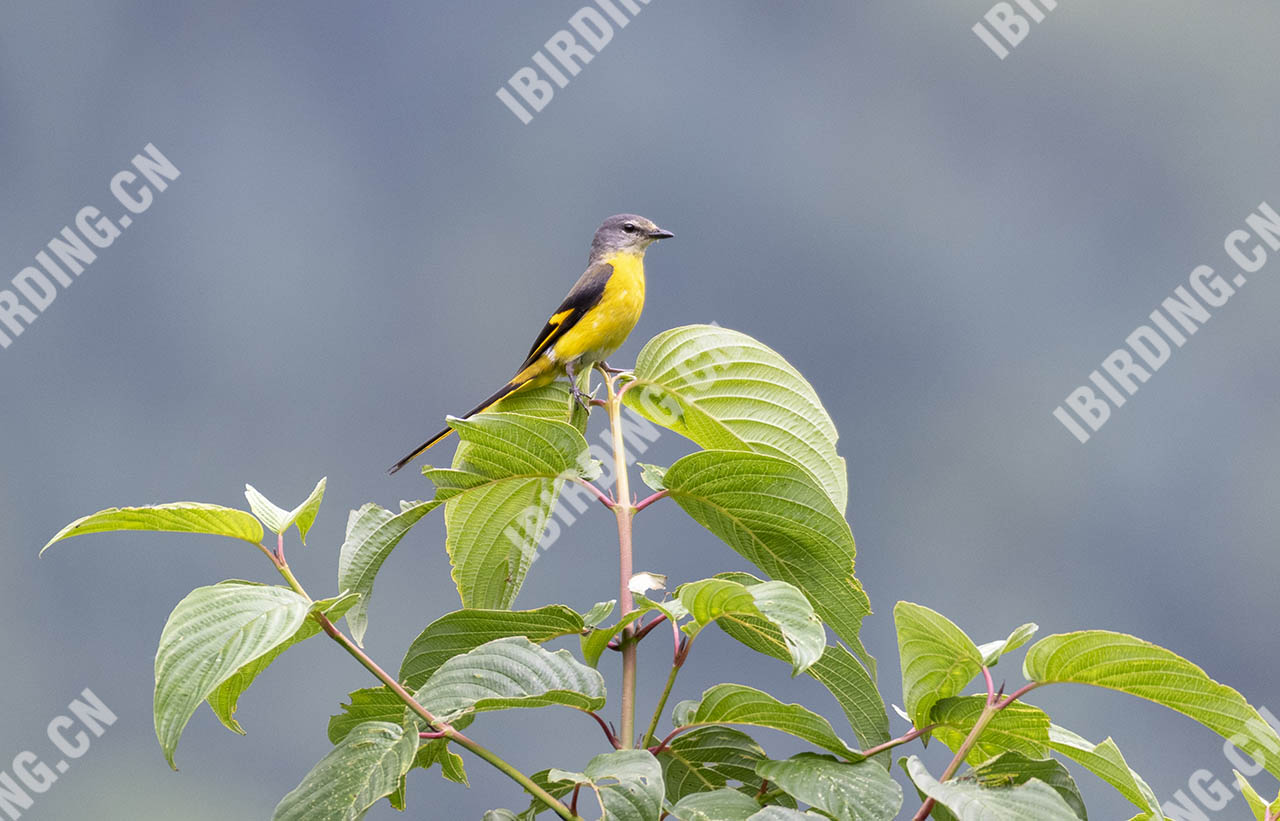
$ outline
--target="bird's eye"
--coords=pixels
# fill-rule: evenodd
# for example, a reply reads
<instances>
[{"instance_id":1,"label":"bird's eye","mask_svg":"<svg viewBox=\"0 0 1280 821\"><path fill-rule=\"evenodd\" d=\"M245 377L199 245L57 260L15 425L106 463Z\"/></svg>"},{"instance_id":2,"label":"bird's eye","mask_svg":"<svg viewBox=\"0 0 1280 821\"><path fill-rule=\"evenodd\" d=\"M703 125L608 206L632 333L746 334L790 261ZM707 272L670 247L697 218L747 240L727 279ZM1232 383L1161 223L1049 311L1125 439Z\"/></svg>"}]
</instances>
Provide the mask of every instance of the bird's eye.
<instances>
[{"instance_id":1,"label":"bird's eye","mask_svg":"<svg viewBox=\"0 0 1280 821\"><path fill-rule=\"evenodd\" d=\"M637 229L636 224L628 222L623 225L623 231L630 233L634 233Z\"/></svg>"}]
</instances>

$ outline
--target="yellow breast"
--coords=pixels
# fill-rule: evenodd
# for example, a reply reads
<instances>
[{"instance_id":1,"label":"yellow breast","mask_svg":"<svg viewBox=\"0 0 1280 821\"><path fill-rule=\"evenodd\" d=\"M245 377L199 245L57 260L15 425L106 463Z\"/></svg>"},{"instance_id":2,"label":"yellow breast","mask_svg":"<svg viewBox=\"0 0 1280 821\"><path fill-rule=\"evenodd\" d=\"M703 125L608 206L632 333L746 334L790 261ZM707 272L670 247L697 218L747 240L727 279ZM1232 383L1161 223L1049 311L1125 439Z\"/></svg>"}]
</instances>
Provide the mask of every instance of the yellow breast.
<instances>
[{"instance_id":1,"label":"yellow breast","mask_svg":"<svg viewBox=\"0 0 1280 821\"><path fill-rule=\"evenodd\" d=\"M600 301L571 329L554 345L556 360L563 362L574 360L581 363L601 361L616 351L623 343L640 318L644 304L645 281L642 255L620 253L603 260L614 267Z\"/></svg>"}]
</instances>

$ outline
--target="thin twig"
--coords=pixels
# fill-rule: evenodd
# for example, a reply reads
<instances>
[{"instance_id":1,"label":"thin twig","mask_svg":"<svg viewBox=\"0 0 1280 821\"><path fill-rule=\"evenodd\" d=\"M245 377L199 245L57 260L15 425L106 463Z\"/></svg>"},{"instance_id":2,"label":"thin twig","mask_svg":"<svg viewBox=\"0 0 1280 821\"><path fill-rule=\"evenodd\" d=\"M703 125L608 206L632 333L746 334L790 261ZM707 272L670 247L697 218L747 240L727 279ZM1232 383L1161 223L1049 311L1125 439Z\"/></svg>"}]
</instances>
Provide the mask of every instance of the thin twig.
<instances>
[{"instance_id":1,"label":"thin twig","mask_svg":"<svg viewBox=\"0 0 1280 821\"><path fill-rule=\"evenodd\" d=\"M599 501L607 508L611 510L615 507L615 502L612 498L593 483L589 481L581 479L574 479L573 481L592 492Z\"/></svg>"},{"instance_id":2,"label":"thin twig","mask_svg":"<svg viewBox=\"0 0 1280 821\"><path fill-rule=\"evenodd\" d=\"M640 501L635 504L635 512L639 512L655 502L670 495L669 491L665 489L653 494Z\"/></svg>"},{"instance_id":3,"label":"thin twig","mask_svg":"<svg viewBox=\"0 0 1280 821\"><path fill-rule=\"evenodd\" d=\"M688 730L694 728L690 725L685 725L674 729L658 744L652 747L648 748L649 752L655 756L659 754L667 748L672 740L678 735Z\"/></svg>"},{"instance_id":4,"label":"thin twig","mask_svg":"<svg viewBox=\"0 0 1280 821\"><path fill-rule=\"evenodd\" d=\"M615 749L619 749L620 745L616 736L604 719L593 711L584 711L588 715L592 717L597 722L604 733L607 739Z\"/></svg>"},{"instance_id":5,"label":"thin twig","mask_svg":"<svg viewBox=\"0 0 1280 821\"><path fill-rule=\"evenodd\" d=\"M871 757L877 754L909 742L935 729L938 725L934 724L920 729L913 729L904 735L860 752L863 757Z\"/></svg>"}]
</instances>

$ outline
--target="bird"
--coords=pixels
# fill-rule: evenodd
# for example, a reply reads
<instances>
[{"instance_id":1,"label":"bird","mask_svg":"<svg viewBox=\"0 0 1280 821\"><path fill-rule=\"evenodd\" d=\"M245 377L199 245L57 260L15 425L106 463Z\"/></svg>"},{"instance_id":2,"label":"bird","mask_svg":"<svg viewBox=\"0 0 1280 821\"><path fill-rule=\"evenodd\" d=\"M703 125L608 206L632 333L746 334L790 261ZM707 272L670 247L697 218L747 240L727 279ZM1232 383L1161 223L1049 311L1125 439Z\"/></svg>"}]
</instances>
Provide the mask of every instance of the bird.
<instances>
[{"instance_id":1,"label":"bird","mask_svg":"<svg viewBox=\"0 0 1280 821\"><path fill-rule=\"evenodd\" d=\"M607 218L595 232L586 269L536 337L526 359L508 382L461 418L468 418L488 409L504 398L518 391L549 384L562 375L568 375L573 396L580 402L585 401L577 387L577 375L604 361L622 345L640 318L645 296L644 256L648 247L656 241L673 237L674 233L658 227L652 220L633 214L619 214ZM454 432L447 426L393 465L388 472L394 474Z\"/></svg>"}]
</instances>

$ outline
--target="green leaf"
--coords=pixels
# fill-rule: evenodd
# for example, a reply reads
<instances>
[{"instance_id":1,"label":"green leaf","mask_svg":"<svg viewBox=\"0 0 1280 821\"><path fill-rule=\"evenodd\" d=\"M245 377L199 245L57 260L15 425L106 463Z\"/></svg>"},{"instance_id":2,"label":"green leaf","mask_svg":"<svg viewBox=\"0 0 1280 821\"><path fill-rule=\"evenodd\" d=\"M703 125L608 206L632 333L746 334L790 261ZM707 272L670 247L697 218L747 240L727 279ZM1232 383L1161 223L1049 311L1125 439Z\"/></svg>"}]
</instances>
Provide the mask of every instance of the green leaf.
<instances>
[{"instance_id":1,"label":"green leaf","mask_svg":"<svg viewBox=\"0 0 1280 821\"><path fill-rule=\"evenodd\" d=\"M1028 650L1024 663L1024 674L1029 680L1039 682L1071 682L1113 689L1155 702L1188 716L1233 742L1261 763L1274 775L1280 776L1280 736L1237 691L1208 677L1203 670L1170 651L1129 635L1104 631L1084 631L1050 636L1037 642Z\"/></svg>"},{"instance_id":2,"label":"green leaf","mask_svg":"<svg viewBox=\"0 0 1280 821\"><path fill-rule=\"evenodd\" d=\"M225 536L242 540L258 545L263 539L262 525L250 514L240 510L214 505L190 502L177 502L143 507L109 508L76 520L59 531L41 550L41 555L54 543L77 536L95 533L122 531L140 531L207 534Z\"/></svg>"},{"instance_id":3,"label":"green leaf","mask_svg":"<svg viewBox=\"0 0 1280 821\"><path fill-rule=\"evenodd\" d=\"M351 692L348 696L349 702L340 705L342 712L329 718L328 737L331 743L337 744L356 727L369 721L380 721L400 724L405 712L406 705L395 693L385 686L373 688L365 688Z\"/></svg>"},{"instance_id":4,"label":"green leaf","mask_svg":"<svg viewBox=\"0 0 1280 821\"><path fill-rule=\"evenodd\" d=\"M1011 703L992 718L965 760L970 764L976 766L1005 752L1014 751L1022 753L1031 758L1044 758L1048 756L1050 719L1040 708L1019 702ZM941 700L933 708L930 723L940 724L931 733L952 750L958 750L985 708L986 695L978 696L954 697Z\"/></svg>"},{"instance_id":5,"label":"green leaf","mask_svg":"<svg viewBox=\"0 0 1280 821\"><path fill-rule=\"evenodd\" d=\"M487 810L482 818L482 821L520 821L520 817L510 810L504 809Z\"/></svg>"},{"instance_id":6,"label":"green leaf","mask_svg":"<svg viewBox=\"0 0 1280 821\"><path fill-rule=\"evenodd\" d=\"M283 798L273 814L273 821L355 821L362 818L373 804L396 791L402 778L412 765L417 751L417 729L407 730L396 724L384 722L366 722L355 728L307 774L299 786Z\"/></svg>"},{"instance_id":7,"label":"green leaf","mask_svg":"<svg viewBox=\"0 0 1280 821\"><path fill-rule=\"evenodd\" d=\"M1268 821L1277 817L1280 812L1280 797L1269 804L1262 798L1239 771L1233 769L1238 787L1255 816L1256 821Z\"/></svg>"},{"instance_id":8,"label":"green leaf","mask_svg":"<svg viewBox=\"0 0 1280 821\"><path fill-rule=\"evenodd\" d=\"M699 629L715 621L743 621L745 617L763 618L778 627L792 663L793 676L804 672L820 658L826 646L826 635L822 624L809 601L797 587L782 581L759 582L748 586L738 581L714 578L683 585L675 592ZM686 632L696 636L697 629Z\"/></svg>"},{"instance_id":9,"label":"green leaf","mask_svg":"<svg viewBox=\"0 0 1280 821\"><path fill-rule=\"evenodd\" d=\"M747 819L747 821L819 821L824 817L813 813L777 806L770 806L762 809Z\"/></svg>"},{"instance_id":10,"label":"green leaf","mask_svg":"<svg viewBox=\"0 0 1280 821\"><path fill-rule=\"evenodd\" d=\"M608 647L608 643L624 629L657 608L651 603L637 607L609 628L597 628L583 634L581 638L581 648L584 660L590 667L597 667L601 656Z\"/></svg>"},{"instance_id":11,"label":"green leaf","mask_svg":"<svg viewBox=\"0 0 1280 821\"><path fill-rule=\"evenodd\" d=\"M1026 644L1035 634L1038 630L1038 626L1034 623L1026 623L1015 629L1007 639L990 642L979 646L979 651L983 657L984 666L991 667L995 666L1003 655L1012 652Z\"/></svg>"},{"instance_id":12,"label":"green leaf","mask_svg":"<svg viewBox=\"0 0 1280 821\"><path fill-rule=\"evenodd\" d=\"M677 702L672 709L672 724L676 727L683 727L691 724L700 704L700 700L685 699Z\"/></svg>"},{"instance_id":13,"label":"green leaf","mask_svg":"<svg viewBox=\"0 0 1280 821\"><path fill-rule=\"evenodd\" d=\"M523 637L509 637L488 642L467 653L450 658L437 669L415 695L416 700L443 721L452 721L469 713L514 708L525 708L558 705L589 711L598 709L605 704L605 689L602 676L596 671L579 663L565 649L550 653Z\"/></svg>"},{"instance_id":14,"label":"green leaf","mask_svg":"<svg viewBox=\"0 0 1280 821\"><path fill-rule=\"evenodd\" d=\"M784 458L802 467L826 493L842 516L847 504L846 461L836 453L837 431L811 384L776 352L745 334L713 326L695 325L668 330L649 341L638 356L634 373L638 385L623 395L626 404L650 420L691 439L704 449L748 451Z\"/></svg>"},{"instance_id":15,"label":"green leaf","mask_svg":"<svg viewBox=\"0 0 1280 821\"><path fill-rule=\"evenodd\" d=\"M989 787L1000 787L1021 785L1033 778L1046 784L1056 791L1080 821L1087 821L1088 817L1085 805L1073 778L1061 763L1047 758L1032 758L1013 751L1004 753L975 769L967 778Z\"/></svg>"},{"instance_id":16,"label":"green leaf","mask_svg":"<svg viewBox=\"0 0 1280 821\"><path fill-rule=\"evenodd\" d=\"M416 718L406 723L406 704L392 691L386 686L356 690L348 695L350 703L340 705L342 712L329 718L328 737L331 743L338 744L354 729L367 722L376 721L416 727ZM438 763L441 767L441 775L451 781L466 784L467 778L462 758L449 750L447 739L435 739L421 742L412 767L427 769ZM404 809L404 787L402 783L391 797L392 805ZM463 729L471 722L469 716L456 723L454 728Z\"/></svg>"},{"instance_id":17,"label":"green leaf","mask_svg":"<svg viewBox=\"0 0 1280 821\"><path fill-rule=\"evenodd\" d=\"M551 605L539 609L522 611L465 609L447 614L433 621L411 644L401 665L399 679L410 691L420 688L445 661L495 639L521 635L536 643L543 643L559 637L581 633L584 628L583 617L564 605Z\"/></svg>"},{"instance_id":18,"label":"green leaf","mask_svg":"<svg viewBox=\"0 0 1280 821\"><path fill-rule=\"evenodd\" d=\"M282 534L295 524L298 528L301 541L305 544L306 535L314 522L324 494L327 478L322 478L305 501L291 511L285 511L274 504L251 485L246 485L245 495L254 514L274 533Z\"/></svg>"},{"instance_id":19,"label":"green leaf","mask_svg":"<svg viewBox=\"0 0 1280 821\"><path fill-rule=\"evenodd\" d=\"M1076 814L1056 790L1035 777L1015 786L988 787L978 781L962 779L940 782L932 777L916 755L900 759L901 764L915 786L922 794L933 798L960 821L992 821L996 819L1011 821L1078 821Z\"/></svg>"},{"instance_id":20,"label":"green leaf","mask_svg":"<svg viewBox=\"0 0 1280 821\"><path fill-rule=\"evenodd\" d=\"M311 602L291 590L239 581L228 581L194 590L173 609L162 633L155 663L154 717L157 736L170 766L175 768L174 753L183 730L199 705L223 683L246 665L290 640L306 620Z\"/></svg>"},{"instance_id":21,"label":"green leaf","mask_svg":"<svg viewBox=\"0 0 1280 821\"><path fill-rule=\"evenodd\" d=\"M866 671L845 648L839 645L828 645L819 660L805 671L829 690L839 703L864 749L878 745L890 739L888 717L884 703L874 682ZM730 636L756 651L784 661L790 660L790 654L777 627L762 619L743 618L730 621L722 620L717 624ZM747 574L726 573L717 577L734 579L748 584L759 581Z\"/></svg>"},{"instance_id":22,"label":"green leaf","mask_svg":"<svg viewBox=\"0 0 1280 821\"><path fill-rule=\"evenodd\" d=\"M1048 746L1054 751L1078 763L1112 786L1123 796L1136 806L1157 819L1163 818L1160 802L1146 782L1130 768L1113 740L1109 737L1099 744L1095 745L1071 731L1056 725L1050 725L1048 733Z\"/></svg>"},{"instance_id":23,"label":"green leaf","mask_svg":"<svg viewBox=\"0 0 1280 821\"><path fill-rule=\"evenodd\" d=\"M666 470L666 468L660 466L638 462L637 464L641 469L641 478L645 485L655 491L661 491L666 489L664 478Z\"/></svg>"},{"instance_id":24,"label":"green leaf","mask_svg":"<svg viewBox=\"0 0 1280 821\"><path fill-rule=\"evenodd\" d=\"M413 525L441 503L437 501L402 503L398 515L369 502L349 515L346 536L340 551L338 579L339 588L360 594L360 600L345 616L355 642L362 645L368 622L368 609L376 576L386 559Z\"/></svg>"},{"instance_id":25,"label":"green leaf","mask_svg":"<svg viewBox=\"0 0 1280 821\"><path fill-rule=\"evenodd\" d=\"M593 629L603 622L614 611L616 604L616 600L609 600L596 603L591 609L582 615L583 624L585 629Z\"/></svg>"},{"instance_id":26,"label":"green leaf","mask_svg":"<svg viewBox=\"0 0 1280 821\"><path fill-rule=\"evenodd\" d=\"M487 413L498 412L517 413L542 419L565 422L573 426L581 433L585 433L589 413L571 396L568 381L557 381L543 387L522 390L503 399Z\"/></svg>"},{"instance_id":27,"label":"green leaf","mask_svg":"<svg viewBox=\"0 0 1280 821\"><path fill-rule=\"evenodd\" d=\"M893 821L903 804L902 790L885 768L873 762L844 763L827 756L803 753L785 761L762 760L756 767L757 775L804 803L844 821Z\"/></svg>"},{"instance_id":28,"label":"green leaf","mask_svg":"<svg viewBox=\"0 0 1280 821\"><path fill-rule=\"evenodd\" d=\"M317 620L309 617L289 639L242 667L217 687L207 700L210 706L219 719L228 729L243 735L245 731L234 718L240 697L260 674L280 655L293 646L321 632L321 626ZM310 608L311 613L323 613L332 621L336 621L358 601L358 594L350 593L344 595L315 602Z\"/></svg>"},{"instance_id":29,"label":"green leaf","mask_svg":"<svg viewBox=\"0 0 1280 821\"><path fill-rule=\"evenodd\" d=\"M725 788L706 792L688 794L671 807L668 817L676 821L745 821L761 809L760 805L752 798L736 790Z\"/></svg>"},{"instance_id":30,"label":"green leaf","mask_svg":"<svg viewBox=\"0 0 1280 821\"><path fill-rule=\"evenodd\" d=\"M581 774L552 769L548 775L548 780L553 783L569 781L589 786L596 794L604 814L601 821L658 821L661 812L664 789L662 771L657 759L645 750L627 750L596 755Z\"/></svg>"},{"instance_id":31,"label":"green leaf","mask_svg":"<svg viewBox=\"0 0 1280 821\"><path fill-rule=\"evenodd\" d=\"M755 773L755 765L766 758L764 749L745 733L729 727L711 726L691 731L674 739L658 756L663 769L667 801L677 803L689 795L725 787L731 781L737 781L757 790L761 781Z\"/></svg>"},{"instance_id":32,"label":"green leaf","mask_svg":"<svg viewBox=\"0 0 1280 821\"><path fill-rule=\"evenodd\" d=\"M914 726L922 728L931 723L930 715L933 707L939 700L957 695L982 670L982 654L967 635L943 616L925 607L908 602L899 602L894 608L903 680L904 706Z\"/></svg>"},{"instance_id":33,"label":"green leaf","mask_svg":"<svg viewBox=\"0 0 1280 821\"><path fill-rule=\"evenodd\" d=\"M461 440L451 469L425 467L422 472L437 486L436 501L445 502L446 544L453 567L453 577L464 607L505 608L510 607L537 552L539 542L565 479L592 479L598 474L598 466L588 455L588 445L579 430L566 422L509 412L486 412L466 420L450 419ZM563 419L563 406L557 412Z\"/></svg>"},{"instance_id":34,"label":"green leaf","mask_svg":"<svg viewBox=\"0 0 1280 821\"><path fill-rule=\"evenodd\" d=\"M664 477L671 496L689 515L774 579L788 582L804 592L819 615L874 674L874 660L862 645L858 635L863 617L870 613L870 602L854 574L855 543L847 521L810 475L793 463L773 456L733 451L705 451L685 456L670 467Z\"/></svg>"},{"instance_id":35,"label":"green leaf","mask_svg":"<svg viewBox=\"0 0 1280 821\"><path fill-rule=\"evenodd\" d=\"M746 686L733 684L719 684L705 691L695 711L687 719L684 726L702 726L720 724L757 726L777 730L797 737L850 759L860 760L862 755L837 736L826 719L798 704L784 704L766 693Z\"/></svg>"}]
</instances>

